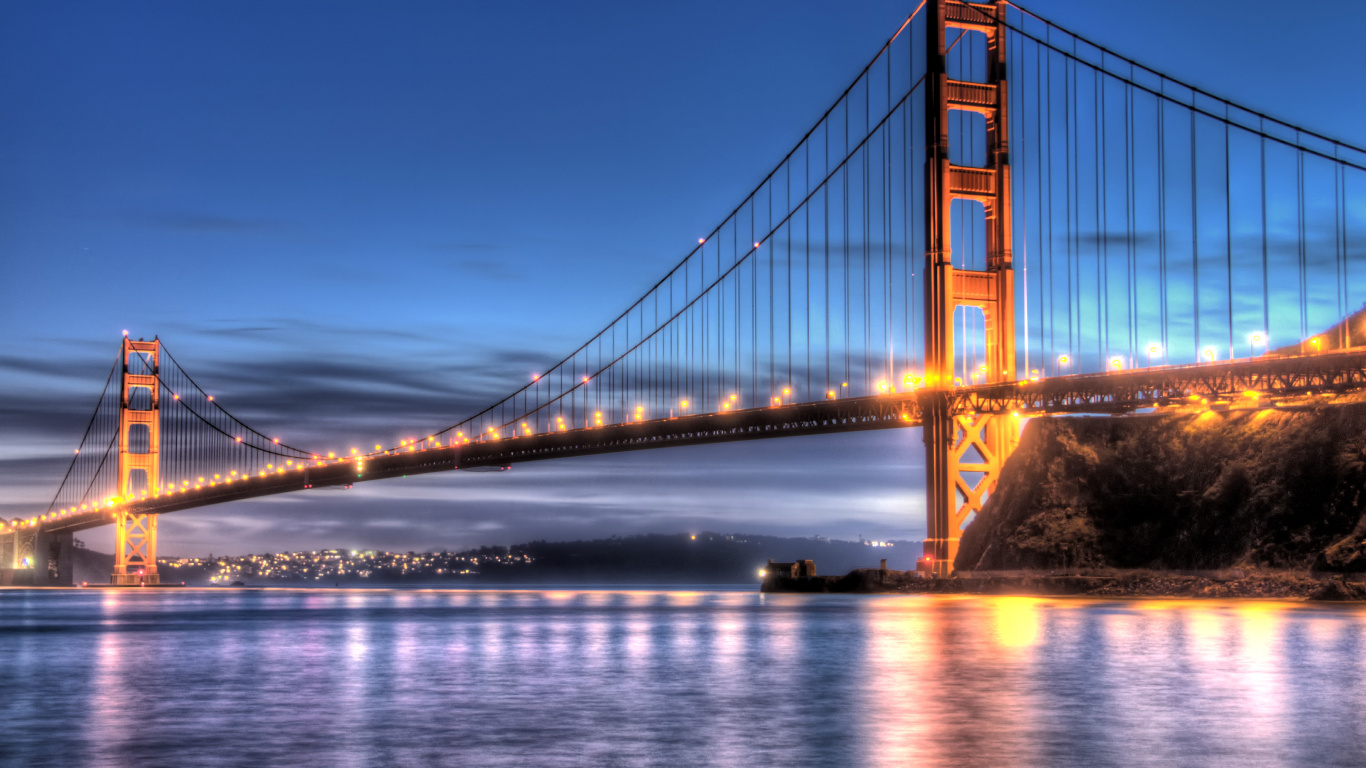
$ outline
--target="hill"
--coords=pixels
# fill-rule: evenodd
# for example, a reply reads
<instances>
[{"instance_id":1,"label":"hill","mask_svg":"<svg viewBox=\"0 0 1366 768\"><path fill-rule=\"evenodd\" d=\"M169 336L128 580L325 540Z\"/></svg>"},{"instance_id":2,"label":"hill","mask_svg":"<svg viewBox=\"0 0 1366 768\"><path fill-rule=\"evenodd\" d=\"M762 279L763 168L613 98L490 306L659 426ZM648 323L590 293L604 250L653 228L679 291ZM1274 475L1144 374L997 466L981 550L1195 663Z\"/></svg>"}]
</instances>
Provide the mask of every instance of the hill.
<instances>
[{"instance_id":1,"label":"hill","mask_svg":"<svg viewBox=\"0 0 1366 768\"><path fill-rule=\"evenodd\" d=\"M1025 429L1020 446L1007 463L1001 484L966 532L955 564L959 570L1005 570L1055 567L1185 569L1256 567L1366 572L1366 516L1362 512L1366 482L1366 403L1313 404L1217 412L1153 414L1121 418L1056 418L1032 420Z\"/></svg>"}]
</instances>

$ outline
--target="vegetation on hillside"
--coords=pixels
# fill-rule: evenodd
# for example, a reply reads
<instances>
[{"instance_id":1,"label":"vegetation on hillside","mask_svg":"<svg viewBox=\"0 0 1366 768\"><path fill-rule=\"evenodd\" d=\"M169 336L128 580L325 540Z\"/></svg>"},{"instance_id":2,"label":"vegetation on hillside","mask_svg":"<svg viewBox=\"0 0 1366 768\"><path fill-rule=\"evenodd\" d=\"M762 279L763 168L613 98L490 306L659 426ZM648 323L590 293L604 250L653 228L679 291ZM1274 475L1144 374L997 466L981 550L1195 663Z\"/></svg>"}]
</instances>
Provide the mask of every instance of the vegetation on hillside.
<instances>
[{"instance_id":1,"label":"vegetation on hillside","mask_svg":"<svg viewBox=\"0 0 1366 768\"><path fill-rule=\"evenodd\" d=\"M1366 571L1366 494L1366 402L1194 413L1153 414L1123 418L1049 418L1030 421L997 489L978 518L967 528L955 566L961 570L998 570L1057 567L1203 569L1238 567L1309 568L1331 571Z\"/></svg>"}]
</instances>

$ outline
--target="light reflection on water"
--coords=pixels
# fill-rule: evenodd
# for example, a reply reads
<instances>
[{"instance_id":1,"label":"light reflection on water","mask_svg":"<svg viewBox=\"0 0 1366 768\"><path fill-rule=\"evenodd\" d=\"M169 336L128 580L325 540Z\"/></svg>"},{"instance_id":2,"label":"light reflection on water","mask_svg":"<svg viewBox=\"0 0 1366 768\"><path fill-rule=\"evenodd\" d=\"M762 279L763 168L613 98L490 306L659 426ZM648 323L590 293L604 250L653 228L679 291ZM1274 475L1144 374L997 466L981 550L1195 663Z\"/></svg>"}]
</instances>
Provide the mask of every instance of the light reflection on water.
<instances>
[{"instance_id":1,"label":"light reflection on water","mask_svg":"<svg viewBox=\"0 0 1366 768\"><path fill-rule=\"evenodd\" d=\"M767 595L719 591L555 591L234 591L96 592L0 590L0 765L542 765L1303 766L1366 766L1366 608L1264 602L1100 601L997 597Z\"/></svg>"}]
</instances>

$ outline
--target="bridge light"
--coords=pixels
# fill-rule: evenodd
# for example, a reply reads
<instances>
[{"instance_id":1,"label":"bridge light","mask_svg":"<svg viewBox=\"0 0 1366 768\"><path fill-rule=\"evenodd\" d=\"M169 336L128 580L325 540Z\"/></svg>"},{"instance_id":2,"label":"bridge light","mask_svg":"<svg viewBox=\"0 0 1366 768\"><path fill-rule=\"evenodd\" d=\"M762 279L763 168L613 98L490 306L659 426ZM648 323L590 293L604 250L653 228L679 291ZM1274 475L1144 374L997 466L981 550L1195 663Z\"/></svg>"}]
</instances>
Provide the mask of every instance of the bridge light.
<instances>
[{"instance_id":1,"label":"bridge light","mask_svg":"<svg viewBox=\"0 0 1366 768\"><path fill-rule=\"evenodd\" d=\"M698 240L698 244L701 245L705 243L706 239L699 236Z\"/></svg>"},{"instance_id":2,"label":"bridge light","mask_svg":"<svg viewBox=\"0 0 1366 768\"><path fill-rule=\"evenodd\" d=\"M218 474L214 474L213 476L215 480L220 479L220 475Z\"/></svg>"},{"instance_id":3,"label":"bridge light","mask_svg":"<svg viewBox=\"0 0 1366 768\"><path fill-rule=\"evenodd\" d=\"M837 393L833 390L829 390L827 393L827 398L830 399L835 399Z\"/></svg>"},{"instance_id":4,"label":"bridge light","mask_svg":"<svg viewBox=\"0 0 1366 768\"><path fill-rule=\"evenodd\" d=\"M180 399L178 394L173 394L173 398L174 400L178 400Z\"/></svg>"},{"instance_id":5,"label":"bridge light","mask_svg":"<svg viewBox=\"0 0 1366 768\"><path fill-rule=\"evenodd\" d=\"M1070 359L1068 355L1062 355L1058 357L1059 364L1064 365L1069 363Z\"/></svg>"},{"instance_id":6,"label":"bridge light","mask_svg":"<svg viewBox=\"0 0 1366 768\"><path fill-rule=\"evenodd\" d=\"M279 444L280 440L277 438L273 438L272 442L276 444Z\"/></svg>"},{"instance_id":7,"label":"bridge light","mask_svg":"<svg viewBox=\"0 0 1366 768\"><path fill-rule=\"evenodd\" d=\"M129 331L125 329L125 330L122 331L122 335L125 337L127 337L129 335Z\"/></svg>"},{"instance_id":8,"label":"bridge light","mask_svg":"<svg viewBox=\"0 0 1366 768\"><path fill-rule=\"evenodd\" d=\"M738 399L738 395L734 394L731 394L729 398L729 402L734 402Z\"/></svg>"},{"instance_id":9,"label":"bridge light","mask_svg":"<svg viewBox=\"0 0 1366 768\"><path fill-rule=\"evenodd\" d=\"M213 401L214 399L215 398L211 395L210 394L207 398L208 401Z\"/></svg>"},{"instance_id":10,"label":"bridge light","mask_svg":"<svg viewBox=\"0 0 1366 768\"><path fill-rule=\"evenodd\" d=\"M1215 359L1216 353L1213 347L1207 347L1203 353L1208 360L1212 363Z\"/></svg>"},{"instance_id":11,"label":"bridge light","mask_svg":"<svg viewBox=\"0 0 1366 768\"><path fill-rule=\"evenodd\" d=\"M538 381L541 375L537 374L533 374L532 379L534 381Z\"/></svg>"},{"instance_id":12,"label":"bridge light","mask_svg":"<svg viewBox=\"0 0 1366 768\"><path fill-rule=\"evenodd\" d=\"M754 248L756 249L760 248L760 242L754 242Z\"/></svg>"},{"instance_id":13,"label":"bridge light","mask_svg":"<svg viewBox=\"0 0 1366 768\"><path fill-rule=\"evenodd\" d=\"M1117 371L1122 370L1122 362L1121 358L1117 357L1111 359L1110 363Z\"/></svg>"},{"instance_id":14,"label":"bridge light","mask_svg":"<svg viewBox=\"0 0 1366 768\"><path fill-rule=\"evenodd\" d=\"M979 371L983 374L987 374L988 366L984 364L979 367Z\"/></svg>"},{"instance_id":15,"label":"bridge light","mask_svg":"<svg viewBox=\"0 0 1366 768\"><path fill-rule=\"evenodd\" d=\"M582 380L585 384L589 382L590 377L588 376L584 376Z\"/></svg>"}]
</instances>

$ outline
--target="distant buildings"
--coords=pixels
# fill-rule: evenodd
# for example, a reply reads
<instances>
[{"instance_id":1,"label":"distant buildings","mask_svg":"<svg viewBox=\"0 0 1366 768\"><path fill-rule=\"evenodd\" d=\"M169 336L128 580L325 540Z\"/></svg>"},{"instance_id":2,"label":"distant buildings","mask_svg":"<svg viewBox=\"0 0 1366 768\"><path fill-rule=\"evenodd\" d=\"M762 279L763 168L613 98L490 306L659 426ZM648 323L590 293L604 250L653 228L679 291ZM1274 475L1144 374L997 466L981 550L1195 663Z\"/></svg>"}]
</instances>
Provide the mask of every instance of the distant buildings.
<instances>
[{"instance_id":1,"label":"distant buildings","mask_svg":"<svg viewBox=\"0 0 1366 768\"><path fill-rule=\"evenodd\" d=\"M226 584L247 579L293 581L331 581L365 579L442 578L480 573L481 566L513 566L533 562L529 554L502 547L485 547L457 553L398 553L338 549L229 557L189 558L159 558L159 567L167 569L166 573L202 572L207 574L209 583Z\"/></svg>"}]
</instances>

